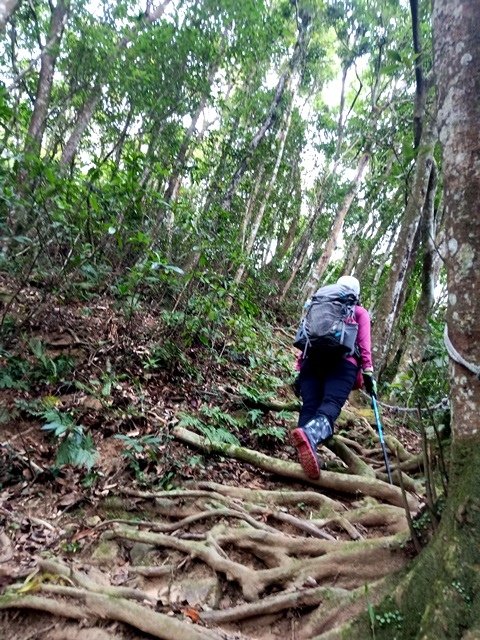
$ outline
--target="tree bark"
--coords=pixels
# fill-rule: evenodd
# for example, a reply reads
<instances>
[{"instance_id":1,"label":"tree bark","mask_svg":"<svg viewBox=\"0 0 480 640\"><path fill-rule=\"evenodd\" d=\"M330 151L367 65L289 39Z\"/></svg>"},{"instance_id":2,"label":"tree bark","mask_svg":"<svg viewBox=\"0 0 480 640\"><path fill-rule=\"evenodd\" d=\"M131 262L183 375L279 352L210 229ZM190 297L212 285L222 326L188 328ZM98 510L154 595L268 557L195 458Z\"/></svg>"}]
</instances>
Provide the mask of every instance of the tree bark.
<instances>
[{"instance_id":1,"label":"tree bark","mask_svg":"<svg viewBox=\"0 0 480 640\"><path fill-rule=\"evenodd\" d=\"M253 210L257 202L259 193L262 186L265 172L265 167L263 164L259 167L253 190L248 200L244 217L243 218L240 233L240 239L242 250L245 250L247 231L251 225Z\"/></svg>"},{"instance_id":2,"label":"tree bark","mask_svg":"<svg viewBox=\"0 0 480 640\"><path fill-rule=\"evenodd\" d=\"M64 166L69 165L73 160L79 145L80 141L92 118L101 97L101 84L98 81L87 98L78 114L73 130L63 149L60 160L60 164Z\"/></svg>"},{"instance_id":3,"label":"tree bark","mask_svg":"<svg viewBox=\"0 0 480 640\"><path fill-rule=\"evenodd\" d=\"M240 182L248 167L251 158L268 131L272 126L278 116L278 112L285 92L289 87L293 75L304 57L308 42L308 26L310 23L310 18L304 18L299 24L299 34L293 52L286 69L280 77L276 87L275 94L267 114L263 122L254 135L245 153L226 190L221 202L221 207L226 210L230 210L232 201Z\"/></svg>"},{"instance_id":4,"label":"tree bark","mask_svg":"<svg viewBox=\"0 0 480 640\"><path fill-rule=\"evenodd\" d=\"M69 10L70 0L59 0L52 12L47 40L41 56L41 65L33 111L28 130L25 147L25 153L32 153L39 154L40 152L47 119L56 61L58 56L60 44Z\"/></svg>"},{"instance_id":5,"label":"tree bark","mask_svg":"<svg viewBox=\"0 0 480 640\"><path fill-rule=\"evenodd\" d=\"M279 131L278 138L278 149L275 164L270 177L266 191L261 201L256 215L250 229L250 233L245 246L245 253L248 259L252 251L269 199L274 188L283 156L287 137L290 127L293 109L294 95L291 99L285 115L285 126ZM239 284L242 280L246 266L244 261L238 268L234 278L234 283Z\"/></svg>"},{"instance_id":6,"label":"tree bark","mask_svg":"<svg viewBox=\"0 0 480 640\"><path fill-rule=\"evenodd\" d=\"M364 174L367 168L370 156L368 151L361 156L358 164L356 174L342 203L335 217L324 249L304 289L305 297L310 297L318 286L321 279L331 259L339 239L342 230L343 224L361 183Z\"/></svg>"},{"instance_id":7,"label":"tree bark","mask_svg":"<svg viewBox=\"0 0 480 640\"><path fill-rule=\"evenodd\" d=\"M412 23L412 33L413 47L415 56L414 60L416 85L414 105L413 127L414 133L414 147L417 148L419 146L422 134L423 124L423 115L425 112L425 106L426 94L423 70L423 56L420 37L419 0L410 0L410 7Z\"/></svg>"},{"instance_id":8,"label":"tree bark","mask_svg":"<svg viewBox=\"0 0 480 640\"><path fill-rule=\"evenodd\" d=\"M428 186L433 163L433 153L436 137L433 125L429 123L423 125L422 137L416 162L415 173L411 192L402 221L398 238L393 252L391 268L388 282L378 303L375 319L372 328L372 335L373 353L375 366L380 372L384 369L395 325L399 315L404 297L404 289L412 268L412 257L417 247L418 232L428 190Z\"/></svg>"},{"instance_id":9,"label":"tree bark","mask_svg":"<svg viewBox=\"0 0 480 640\"><path fill-rule=\"evenodd\" d=\"M444 193L448 253L446 258L448 290L447 325L451 343L466 362L478 365L480 361L478 318L480 311L480 218L478 214L478 195L480 191L480 116L478 102L480 91L480 67L477 63L480 57L480 3L467 0L435 0L433 18L434 40L434 63L438 85L438 119L440 139L443 149ZM480 436L478 418L480 402L480 384L477 376L467 367L452 358L450 369L452 420L452 440L448 494L440 525L433 539L393 595L402 618L401 628L395 632L404 640L446 640L452 638L474 639L480 636L480 493L478 479L478 467L480 463ZM391 637L390 633L377 635L379 640ZM366 637L352 631L349 637Z\"/></svg>"},{"instance_id":10,"label":"tree bark","mask_svg":"<svg viewBox=\"0 0 480 640\"><path fill-rule=\"evenodd\" d=\"M416 365L420 363L425 352L430 335L429 326L429 317L435 302L434 292L438 273L438 263L440 259L435 244L435 219L434 202L437 184L437 171L434 163L432 168L422 223L422 244L423 250L422 273L422 284L420 297L416 307L410 330L397 372L396 376L406 372L411 364Z\"/></svg>"},{"instance_id":11,"label":"tree bark","mask_svg":"<svg viewBox=\"0 0 480 640\"><path fill-rule=\"evenodd\" d=\"M8 22L17 8L21 0L0 0L0 33L4 31Z\"/></svg>"}]
</instances>

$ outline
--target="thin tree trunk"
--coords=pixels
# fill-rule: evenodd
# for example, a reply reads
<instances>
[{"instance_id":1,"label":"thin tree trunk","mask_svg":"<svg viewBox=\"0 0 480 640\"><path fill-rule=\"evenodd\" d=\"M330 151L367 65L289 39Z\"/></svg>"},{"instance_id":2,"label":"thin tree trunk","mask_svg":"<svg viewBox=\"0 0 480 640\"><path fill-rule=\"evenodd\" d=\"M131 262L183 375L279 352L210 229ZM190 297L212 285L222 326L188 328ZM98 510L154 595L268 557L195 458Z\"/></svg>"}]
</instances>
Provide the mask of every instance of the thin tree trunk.
<instances>
[{"instance_id":1,"label":"thin tree trunk","mask_svg":"<svg viewBox=\"0 0 480 640\"><path fill-rule=\"evenodd\" d=\"M390 216L383 215L377 230L374 236L370 241L368 247L363 250L361 258L354 270L354 275L360 280L362 279L368 267L372 261L372 256L379 243L384 239L387 232L392 223ZM400 187L396 194L392 199L393 208L398 200L398 196L402 190ZM391 237L395 237L394 232ZM388 245L391 246L391 240Z\"/></svg>"},{"instance_id":2,"label":"thin tree trunk","mask_svg":"<svg viewBox=\"0 0 480 640\"><path fill-rule=\"evenodd\" d=\"M422 284L420 296L406 341L406 347L403 351L396 376L396 379L407 371L411 364L417 365L421 362L427 346L430 335L429 326L429 317L435 302L434 292L438 273L437 265L440 260L435 244L435 219L434 202L437 184L437 171L434 163L432 168L422 223L423 262L422 267Z\"/></svg>"},{"instance_id":3,"label":"thin tree trunk","mask_svg":"<svg viewBox=\"0 0 480 640\"><path fill-rule=\"evenodd\" d=\"M292 196L291 200L295 201L295 194L298 193L297 197L298 201L298 210L293 213L287 233L275 253L274 259L271 261L279 265L293 244L298 227L300 218L301 198L301 175L299 166L296 162L292 167L291 176L292 174L293 185L291 194Z\"/></svg>"},{"instance_id":4,"label":"thin tree trunk","mask_svg":"<svg viewBox=\"0 0 480 640\"><path fill-rule=\"evenodd\" d=\"M377 292L379 292L379 283L385 268L390 258L392 251L398 236L392 229L388 243L376 269L374 277L372 281L371 289L372 293L372 300L370 300L369 312L372 316L378 299ZM355 276L361 281L361 275L362 274L355 272Z\"/></svg>"},{"instance_id":5,"label":"thin tree trunk","mask_svg":"<svg viewBox=\"0 0 480 640\"><path fill-rule=\"evenodd\" d=\"M275 94L267 114L262 124L254 135L237 169L234 174L221 202L221 207L226 210L230 209L232 200L241 181L248 167L251 158L257 148L264 138L267 132L272 126L278 115L279 108L286 89L289 87L292 77L302 60L307 46L307 37L309 20L302 20L299 26L299 34L290 60L285 71L280 77L276 87Z\"/></svg>"},{"instance_id":6,"label":"thin tree trunk","mask_svg":"<svg viewBox=\"0 0 480 640\"><path fill-rule=\"evenodd\" d=\"M123 37L117 44L112 57L106 61L104 69L102 71L102 76L98 77L93 87L87 95L84 104L78 113L76 121L71 134L65 145L60 161L60 165L65 166L69 165L72 161L75 155L82 137L89 125L98 104L101 98L101 93L105 78L112 64L122 50L124 50L138 33L143 25L150 24L159 19L160 19L171 0L166 0L156 8L145 14L128 36Z\"/></svg>"},{"instance_id":7,"label":"thin tree trunk","mask_svg":"<svg viewBox=\"0 0 480 640\"><path fill-rule=\"evenodd\" d=\"M60 165L66 166L70 164L73 160L82 137L89 124L99 102L101 97L101 83L97 82L87 98L78 114L73 130L64 147L60 160Z\"/></svg>"},{"instance_id":8,"label":"thin tree trunk","mask_svg":"<svg viewBox=\"0 0 480 640\"><path fill-rule=\"evenodd\" d=\"M421 46L420 35L419 4L418 0L410 0L410 6L412 25L412 38L413 42L416 86L414 105L413 127L414 131L414 147L417 148L420 143L423 125L423 116L425 112L425 108L426 94L424 77L423 72L423 54Z\"/></svg>"},{"instance_id":9,"label":"thin tree trunk","mask_svg":"<svg viewBox=\"0 0 480 640\"><path fill-rule=\"evenodd\" d=\"M334 251L339 239L345 218L349 210L361 183L364 174L367 168L370 157L368 150L362 155L358 164L357 171L348 192L345 197L336 215L331 227L327 242L320 258L314 268L312 274L307 283L304 289L305 294L307 298L313 294L319 283L332 257Z\"/></svg>"},{"instance_id":10,"label":"thin tree trunk","mask_svg":"<svg viewBox=\"0 0 480 640\"><path fill-rule=\"evenodd\" d=\"M181 177L187 157L192 138L197 128L198 122L205 108L207 102L208 96L204 95L200 100L189 127L186 132L176 158L173 165L173 170L168 183L164 196L164 201L169 202L176 199L181 183ZM213 64L209 72L207 79L207 86L210 87L218 69L218 64Z\"/></svg>"},{"instance_id":11,"label":"thin tree trunk","mask_svg":"<svg viewBox=\"0 0 480 640\"><path fill-rule=\"evenodd\" d=\"M433 163L433 151L436 139L432 123L423 123L422 137L416 162L415 174L411 194L408 200L400 231L393 254L390 275L386 286L377 307L375 322L372 328L372 338L375 367L381 372L384 368L395 324L400 312L404 291L412 266L412 255L416 248L415 241L418 236L418 231L424 209Z\"/></svg>"},{"instance_id":12,"label":"thin tree trunk","mask_svg":"<svg viewBox=\"0 0 480 640\"><path fill-rule=\"evenodd\" d=\"M6 25L12 16L14 12L18 7L20 0L0 0L0 34L5 30Z\"/></svg>"},{"instance_id":13,"label":"thin tree trunk","mask_svg":"<svg viewBox=\"0 0 480 640\"><path fill-rule=\"evenodd\" d=\"M247 257L251 254L261 223L263 219L268 202L275 185L279 170L283 157L286 141L290 127L293 110L293 105L295 92L291 99L285 115L285 125L280 131L278 135L279 142L276 160L266 191L262 199L250 230L250 233L245 246L245 253ZM243 277L246 265L244 261L239 267L234 278L234 283L239 284Z\"/></svg>"},{"instance_id":14,"label":"thin tree trunk","mask_svg":"<svg viewBox=\"0 0 480 640\"><path fill-rule=\"evenodd\" d=\"M348 68L347 64L343 67L340 97L340 105L336 135L337 143L332 159L330 167L326 169L322 179L315 205L313 216L308 222L298 242L291 261L289 268L290 275L284 285L281 293L279 297L279 303L283 302L299 272L303 268L304 262L308 252L314 228L321 216L328 191L329 181L340 162L341 154L341 141L343 140L345 121L344 115L345 99L346 79ZM351 110L358 97L360 89L352 102L350 109Z\"/></svg>"},{"instance_id":15,"label":"thin tree trunk","mask_svg":"<svg viewBox=\"0 0 480 640\"><path fill-rule=\"evenodd\" d=\"M245 215L243 218L240 233L240 239L242 251L245 251L247 229L250 227L254 207L256 204L258 199L258 195L263 184L263 179L265 172L265 166L262 164L258 172L253 191L250 196L247 203Z\"/></svg>"},{"instance_id":16,"label":"thin tree trunk","mask_svg":"<svg viewBox=\"0 0 480 640\"><path fill-rule=\"evenodd\" d=\"M52 12L47 40L47 44L42 51L40 72L37 87L34 107L28 130L25 147L25 153L33 153L37 154L40 152L47 119L56 61L58 56L60 43L68 15L70 0L59 0Z\"/></svg>"}]
</instances>

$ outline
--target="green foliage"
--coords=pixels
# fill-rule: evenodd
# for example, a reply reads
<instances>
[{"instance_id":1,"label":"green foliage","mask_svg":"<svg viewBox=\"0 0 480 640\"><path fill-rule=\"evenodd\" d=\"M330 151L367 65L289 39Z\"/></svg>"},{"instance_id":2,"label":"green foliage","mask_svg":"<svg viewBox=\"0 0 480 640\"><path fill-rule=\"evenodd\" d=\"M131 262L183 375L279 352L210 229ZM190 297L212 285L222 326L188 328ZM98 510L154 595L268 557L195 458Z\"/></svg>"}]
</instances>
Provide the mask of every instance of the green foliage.
<instances>
[{"instance_id":1,"label":"green foliage","mask_svg":"<svg viewBox=\"0 0 480 640\"><path fill-rule=\"evenodd\" d=\"M55 463L56 467L60 468L66 465L70 465L80 467L90 470L95 463L98 457L93 440L90 434L85 434L83 425L76 425L72 417L68 414L62 413L55 409L47 409L42 414L42 418L46 421L41 430L49 432L54 436L57 442L57 451Z\"/></svg>"},{"instance_id":2,"label":"green foliage","mask_svg":"<svg viewBox=\"0 0 480 640\"><path fill-rule=\"evenodd\" d=\"M401 636L396 634L402 629L403 620L403 616L396 606L394 601L391 597L387 597L382 603L380 607L376 610L369 600L368 591L368 585L365 585L365 595L367 603L367 610L372 639L375 640L376 636L376 630L386 630L391 634L392 640L401 640Z\"/></svg>"},{"instance_id":3,"label":"green foliage","mask_svg":"<svg viewBox=\"0 0 480 640\"><path fill-rule=\"evenodd\" d=\"M199 415L208 419L208 424L198 416L195 416L181 412L178 426L190 429L194 429L199 432L208 439L211 443L240 445L240 443L237 437L231 431L228 427L237 429L240 423L233 417L229 414L222 412L219 408L205 406L200 409Z\"/></svg>"},{"instance_id":4,"label":"green foliage","mask_svg":"<svg viewBox=\"0 0 480 640\"><path fill-rule=\"evenodd\" d=\"M267 425L262 425L251 429L251 434L258 436L260 439L265 438L277 440L284 444L287 434L286 428L277 426Z\"/></svg>"},{"instance_id":5,"label":"green foliage","mask_svg":"<svg viewBox=\"0 0 480 640\"><path fill-rule=\"evenodd\" d=\"M135 437L119 434L113 436L122 441L124 445L122 455L127 461L129 466L134 473L138 481L145 481L144 469L148 462L157 462L159 454L160 445L164 443L164 439L150 434Z\"/></svg>"},{"instance_id":6,"label":"green foliage","mask_svg":"<svg viewBox=\"0 0 480 640\"><path fill-rule=\"evenodd\" d=\"M3 365L0 369L0 388L8 389L27 390L34 384L38 383L43 385L56 384L63 381L73 370L74 362L71 357L62 355L53 358L48 355L44 345L40 340L31 338L28 343L28 347L31 353L30 357L22 357L10 352L0 350L0 361Z\"/></svg>"},{"instance_id":7,"label":"green foliage","mask_svg":"<svg viewBox=\"0 0 480 640\"><path fill-rule=\"evenodd\" d=\"M443 318L431 318L429 322L430 338L426 351L421 363L415 364L411 363L408 370L399 376L394 382L385 385L385 390L405 406L424 408L440 404L449 396L448 358L443 341L443 331L444 323Z\"/></svg>"},{"instance_id":8,"label":"green foliage","mask_svg":"<svg viewBox=\"0 0 480 640\"><path fill-rule=\"evenodd\" d=\"M375 618L376 622L380 628L385 628L387 627L401 629L403 617L399 610L395 609L396 610L386 611L382 613L376 613Z\"/></svg>"},{"instance_id":9,"label":"green foliage","mask_svg":"<svg viewBox=\"0 0 480 640\"><path fill-rule=\"evenodd\" d=\"M239 390L240 394L247 399L255 402L259 402L271 400L273 396L273 392L267 392L259 391L256 387L240 385Z\"/></svg>"},{"instance_id":10,"label":"green foliage","mask_svg":"<svg viewBox=\"0 0 480 640\"><path fill-rule=\"evenodd\" d=\"M415 76L407 5L387 1L379 8L364 1L337 0L324 4L317 2L216 1L172 3L157 20L141 19L133 2L72 3L60 44L52 50L52 86L39 93L39 65L29 64L41 56L40 42L47 42L53 4L40 0L32 6L18 6L11 37L0 42L3 83L0 87L0 237L0 267L25 285L35 282L42 290L78 300L111 294L133 330L137 313L151 309L165 324L157 347L144 359L147 371L164 370L201 381L203 374L184 353L200 346L210 351L211 362L222 363L230 346L250 360L252 394L265 399L277 392L288 368L289 351L278 361L269 350L273 335L261 332L267 314L279 314L274 321L284 327L290 323L275 304L303 252L304 257L292 290L296 289L322 251L334 217L351 185L351 175L359 156L368 148L371 156L369 173L344 223L345 240L359 238L361 248L373 252L362 283L365 300L373 304L377 296L371 283L383 257L382 242L394 229L410 184L416 153L410 140ZM50 357L44 345L36 340L29 347L31 358L2 353L0 387L26 391L34 383L58 384L70 374L72 366L65 357ZM304 52L278 106L276 80L290 68L300 19L310 18ZM34 142L29 135L36 95L47 95L46 117ZM266 205L252 248L247 252L246 236L261 203ZM228 208L220 205L239 169L244 170ZM339 114L339 79L343 68L348 72L343 113ZM3 319L2 334L12 336L20 329L10 322L11 308ZM422 39L428 43L430 24L425 6L421 12ZM307 187L299 169L305 157L312 179ZM286 132L286 108L305 100L305 108L294 107ZM108 397L108 380L93 390L101 398ZM421 55L427 72L432 64L428 45ZM433 382L434 360L420 375ZM69 138L81 122L85 125L77 140ZM266 187L274 169L278 169L273 190ZM330 268L331 275L344 268L340 260ZM255 151L251 145L261 130L264 134ZM240 283L234 275L239 267L246 268ZM389 271L386 267L378 284L381 291ZM63 155L70 144L75 147L68 161ZM244 227L247 210L252 216Z\"/></svg>"}]
</instances>

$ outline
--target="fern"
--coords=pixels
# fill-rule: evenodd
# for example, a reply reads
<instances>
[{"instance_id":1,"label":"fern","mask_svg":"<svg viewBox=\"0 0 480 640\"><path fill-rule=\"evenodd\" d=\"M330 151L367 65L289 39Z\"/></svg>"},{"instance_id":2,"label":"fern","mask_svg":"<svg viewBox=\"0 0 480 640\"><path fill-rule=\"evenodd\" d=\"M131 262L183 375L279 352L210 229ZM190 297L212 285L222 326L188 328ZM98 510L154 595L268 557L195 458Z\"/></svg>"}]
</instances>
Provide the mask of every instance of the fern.
<instances>
[{"instance_id":1,"label":"fern","mask_svg":"<svg viewBox=\"0 0 480 640\"><path fill-rule=\"evenodd\" d=\"M197 429L213 444L230 444L240 446L240 443L237 437L226 429L200 424L202 425L197 425Z\"/></svg>"},{"instance_id":2,"label":"fern","mask_svg":"<svg viewBox=\"0 0 480 640\"><path fill-rule=\"evenodd\" d=\"M259 409L252 409L247 412L248 421L249 420L252 425L256 424L260 421L264 414L264 411L263 411Z\"/></svg>"},{"instance_id":3,"label":"fern","mask_svg":"<svg viewBox=\"0 0 480 640\"><path fill-rule=\"evenodd\" d=\"M188 428L192 428L196 429L203 425L202 421L197 417L190 414L180 413L180 417L178 425L180 427Z\"/></svg>"},{"instance_id":4,"label":"fern","mask_svg":"<svg viewBox=\"0 0 480 640\"><path fill-rule=\"evenodd\" d=\"M203 435L212 443L223 443L227 444L240 445L238 438L225 427L232 427L236 429L241 425L240 421L232 416L223 412L217 407L209 407L205 406L200 409L201 414L207 417L212 424L206 424L196 416L189 414L181 413L178 426L195 429Z\"/></svg>"},{"instance_id":5,"label":"fern","mask_svg":"<svg viewBox=\"0 0 480 640\"><path fill-rule=\"evenodd\" d=\"M73 466L82 467L90 470L97 460L98 456L92 437L84 432L83 426L75 424L72 417L70 415L62 413L55 409L47 409L41 414L46 423L43 425L42 430L51 432L59 441L55 462L55 466L59 468L69 464Z\"/></svg>"},{"instance_id":6,"label":"fern","mask_svg":"<svg viewBox=\"0 0 480 640\"><path fill-rule=\"evenodd\" d=\"M286 430L284 427L270 426L261 426L255 428L251 430L251 433L260 437L272 437L281 441L284 442L286 438Z\"/></svg>"},{"instance_id":7,"label":"fern","mask_svg":"<svg viewBox=\"0 0 480 640\"><path fill-rule=\"evenodd\" d=\"M220 425L223 423L234 428L241 426L241 422L236 418L227 413L223 412L219 407L211 407L205 406L200 409L201 414L209 418L216 424Z\"/></svg>"}]
</instances>

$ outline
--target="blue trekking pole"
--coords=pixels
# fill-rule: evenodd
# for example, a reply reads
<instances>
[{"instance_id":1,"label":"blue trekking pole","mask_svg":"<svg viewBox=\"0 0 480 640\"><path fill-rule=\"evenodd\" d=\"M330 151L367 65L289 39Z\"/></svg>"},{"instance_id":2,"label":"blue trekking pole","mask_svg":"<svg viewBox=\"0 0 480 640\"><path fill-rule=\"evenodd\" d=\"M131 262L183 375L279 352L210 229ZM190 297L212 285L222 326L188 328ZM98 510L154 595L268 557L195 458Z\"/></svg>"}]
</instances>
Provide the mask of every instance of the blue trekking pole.
<instances>
[{"instance_id":1,"label":"blue trekking pole","mask_svg":"<svg viewBox=\"0 0 480 640\"><path fill-rule=\"evenodd\" d=\"M373 410L374 412L376 423L377 428L381 445L386 469L390 485L393 484L392 479L391 472L384 441L383 432L380 416L378 405L375 394L372 393L371 397Z\"/></svg>"}]
</instances>

